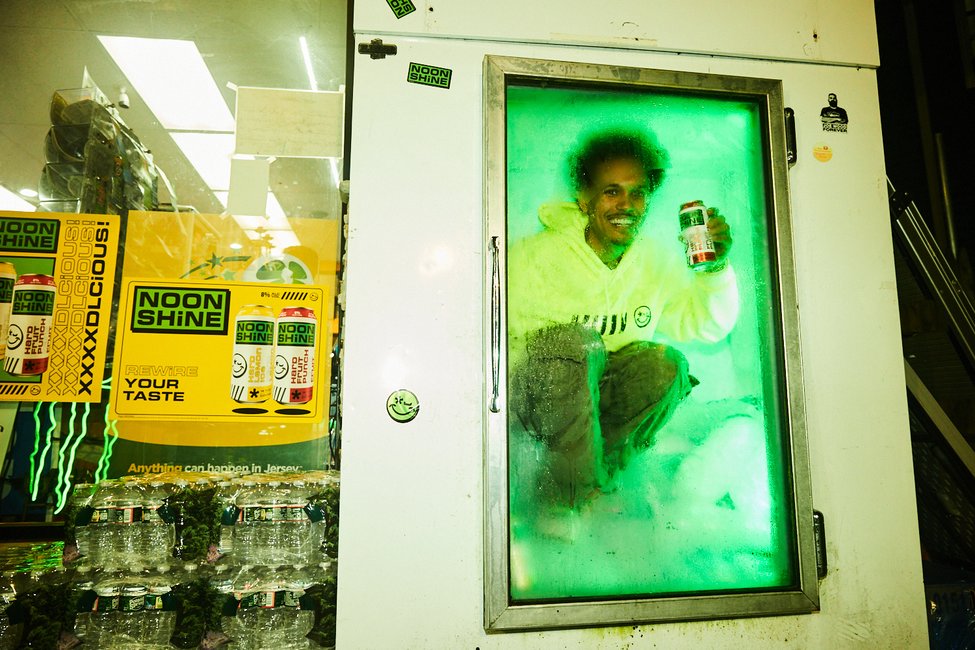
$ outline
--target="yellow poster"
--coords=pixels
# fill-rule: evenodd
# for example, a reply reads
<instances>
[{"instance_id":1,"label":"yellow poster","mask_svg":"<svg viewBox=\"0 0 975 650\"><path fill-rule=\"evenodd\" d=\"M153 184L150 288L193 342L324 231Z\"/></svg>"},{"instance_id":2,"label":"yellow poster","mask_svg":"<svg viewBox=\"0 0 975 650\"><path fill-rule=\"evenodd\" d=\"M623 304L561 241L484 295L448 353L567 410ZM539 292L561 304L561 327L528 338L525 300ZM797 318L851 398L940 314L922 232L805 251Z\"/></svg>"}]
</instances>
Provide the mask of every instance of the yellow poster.
<instances>
[{"instance_id":1,"label":"yellow poster","mask_svg":"<svg viewBox=\"0 0 975 650\"><path fill-rule=\"evenodd\" d=\"M109 338L112 302L119 237L119 216L113 215L0 212L0 328L6 345L0 345L0 401L100 402Z\"/></svg>"},{"instance_id":2,"label":"yellow poster","mask_svg":"<svg viewBox=\"0 0 975 650\"><path fill-rule=\"evenodd\" d=\"M285 286L260 283L127 279L123 281L115 350L115 374L110 405L112 417L123 420L263 421L305 423L321 422L327 408L328 363L322 361L322 341L330 341L329 321L321 322L322 315L330 312L331 297L324 287L312 285Z\"/></svg>"}]
</instances>

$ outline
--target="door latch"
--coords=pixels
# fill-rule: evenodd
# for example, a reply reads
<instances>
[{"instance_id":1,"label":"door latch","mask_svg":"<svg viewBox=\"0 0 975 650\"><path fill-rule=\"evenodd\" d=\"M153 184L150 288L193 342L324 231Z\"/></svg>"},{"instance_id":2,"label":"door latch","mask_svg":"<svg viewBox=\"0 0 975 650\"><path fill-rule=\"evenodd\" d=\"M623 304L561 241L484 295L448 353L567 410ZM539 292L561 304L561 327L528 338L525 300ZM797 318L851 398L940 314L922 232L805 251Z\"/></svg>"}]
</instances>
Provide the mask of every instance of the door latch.
<instances>
[{"instance_id":1,"label":"door latch","mask_svg":"<svg viewBox=\"0 0 975 650\"><path fill-rule=\"evenodd\" d=\"M371 59L383 59L388 55L392 56L397 54L397 46L394 44L384 44L382 40L377 38L371 40L368 44L364 43L359 43L357 49L359 54L369 54Z\"/></svg>"}]
</instances>

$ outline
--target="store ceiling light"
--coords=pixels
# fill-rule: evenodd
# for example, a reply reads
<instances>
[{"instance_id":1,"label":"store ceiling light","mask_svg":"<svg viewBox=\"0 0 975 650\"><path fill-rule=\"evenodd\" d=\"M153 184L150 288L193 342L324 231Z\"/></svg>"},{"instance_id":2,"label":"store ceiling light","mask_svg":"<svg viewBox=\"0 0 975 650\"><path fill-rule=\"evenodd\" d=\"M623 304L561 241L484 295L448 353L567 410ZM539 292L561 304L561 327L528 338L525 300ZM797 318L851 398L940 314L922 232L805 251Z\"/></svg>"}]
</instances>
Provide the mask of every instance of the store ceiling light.
<instances>
[{"instance_id":1,"label":"store ceiling light","mask_svg":"<svg viewBox=\"0 0 975 650\"><path fill-rule=\"evenodd\" d=\"M314 72L307 41L304 35L299 38L299 43L307 73L311 90L315 91L319 90L316 78Z\"/></svg>"},{"instance_id":2,"label":"store ceiling light","mask_svg":"<svg viewBox=\"0 0 975 650\"><path fill-rule=\"evenodd\" d=\"M32 212L36 211L36 207L13 192L0 185L0 210L5 210L25 212Z\"/></svg>"},{"instance_id":3,"label":"store ceiling light","mask_svg":"<svg viewBox=\"0 0 975 650\"><path fill-rule=\"evenodd\" d=\"M213 131L234 131L234 119L194 41L108 36L98 36L100 41L161 125L168 130Z\"/></svg>"},{"instance_id":4,"label":"store ceiling light","mask_svg":"<svg viewBox=\"0 0 975 650\"><path fill-rule=\"evenodd\" d=\"M38 197L38 193L35 189L29 188L23 188L19 190L19 195L30 198L34 198Z\"/></svg>"}]
</instances>

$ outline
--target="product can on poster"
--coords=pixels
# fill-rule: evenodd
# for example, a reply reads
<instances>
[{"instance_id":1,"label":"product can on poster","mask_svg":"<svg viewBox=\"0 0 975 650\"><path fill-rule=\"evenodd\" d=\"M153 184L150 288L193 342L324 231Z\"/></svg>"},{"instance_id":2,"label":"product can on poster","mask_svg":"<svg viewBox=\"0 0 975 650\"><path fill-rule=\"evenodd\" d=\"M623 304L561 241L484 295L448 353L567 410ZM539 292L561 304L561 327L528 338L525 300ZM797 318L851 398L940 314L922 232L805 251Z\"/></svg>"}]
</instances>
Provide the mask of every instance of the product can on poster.
<instances>
[{"instance_id":1,"label":"product can on poster","mask_svg":"<svg viewBox=\"0 0 975 650\"><path fill-rule=\"evenodd\" d=\"M12 305L13 293L13 289L17 279L15 267L10 262L0 262L0 363L4 359L6 350L6 341Z\"/></svg>"},{"instance_id":2,"label":"product can on poster","mask_svg":"<svg viewBox=\"0 0 975 650\"><path fill-rule=\"evenodd\" d=\"M52 276L40 274L27 274L19 277L13 288L12 305L7 332L6 351L4 362L4 370L11 375L37 375L45 372L48 366L49 351L56 293L55 281Z\"/></svg>"},{"instance_id":3,"label":"product can on poster","mask_svg":"<svg viewBox=\"0 0 975 650\"><path fill-rule=\"evenodd\" d=\"M273 362L275 318L272 308L262 305L245 305L237 314L235 320L231 383L231 398L240 403L257 403L267 401L271 396L273 377L272 372Z\"/></svg>"},{"instance_id":4,"label":"product can on poster","mask_svg":"<svg viewBox=\"0 0 975 650\"><path fill-rule=\"evenodd\" d=\"M279 314L276 326L276 350L274 384L274 399L281 404L303 404L311 401L314 393L314 353L317 325L317 320L314 310L302 307L286 307Z\"/></svg>"},{"instance_id":5,"label":"product can on poster","mask_svg":"<svg viewBox=\"0 0 975 650\"><path fill-rule=\"evenodd\" d=\"M688 266L695 270L706 270L715 264L717 258L715 248L707 227L708 218L707 209L703 201L695 200L681 205L679 212L679 219L682 239L686 247L686 257Z\"/></svg>"}]
</instances>

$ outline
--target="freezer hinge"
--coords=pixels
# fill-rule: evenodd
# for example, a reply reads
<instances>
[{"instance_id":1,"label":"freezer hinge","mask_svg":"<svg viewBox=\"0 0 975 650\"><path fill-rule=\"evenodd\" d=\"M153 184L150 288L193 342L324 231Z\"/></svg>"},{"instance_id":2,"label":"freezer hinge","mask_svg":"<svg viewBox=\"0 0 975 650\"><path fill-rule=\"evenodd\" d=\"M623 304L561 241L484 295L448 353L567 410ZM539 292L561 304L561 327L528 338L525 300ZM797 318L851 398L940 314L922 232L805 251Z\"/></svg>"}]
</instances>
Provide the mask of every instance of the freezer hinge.
<instances>
[{"instance_id":1,"label":"freezer hinge","mask_svg":"<svg viewBox=\"0 0 975 650\"><path fill-rule=\"evenodd\" d=\"M826 545L826 538L824 518L821 511L813 510L813 527L817 572L818 578L821 579L825 577L828 571Z\"/></svg>"},{"instance_id":2,"label":"freezer hinge","mask_svg":"<svg viewBox=\"0 0 975 650\"><path fill-rule=\"evenodd\" d=\"M784 110L786 149L786 156L787 162L790 167L797 162L797 144L794 109L787 107Z\"/></svg>"},{"instance_id":3,"label":"freezer hinge","mask_svg":"<svg viewBox=\"0 0 975 650\"><path fill-rule=\"evenodd\" d=\"M397 46L394 44L384 44L382 40L377 38L371 40L368 44L364 43L358 44L358 54L368 54L371 59L384 59L387 55L394 56L397 52Z\"/></svg>"}]
</instances>

